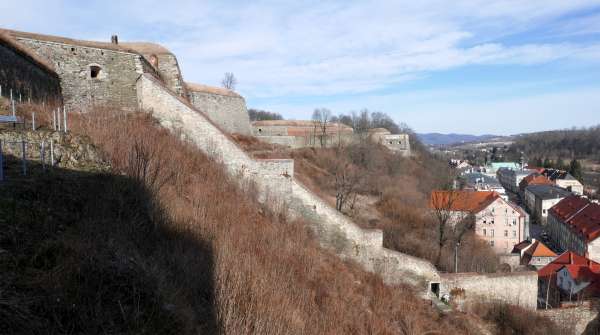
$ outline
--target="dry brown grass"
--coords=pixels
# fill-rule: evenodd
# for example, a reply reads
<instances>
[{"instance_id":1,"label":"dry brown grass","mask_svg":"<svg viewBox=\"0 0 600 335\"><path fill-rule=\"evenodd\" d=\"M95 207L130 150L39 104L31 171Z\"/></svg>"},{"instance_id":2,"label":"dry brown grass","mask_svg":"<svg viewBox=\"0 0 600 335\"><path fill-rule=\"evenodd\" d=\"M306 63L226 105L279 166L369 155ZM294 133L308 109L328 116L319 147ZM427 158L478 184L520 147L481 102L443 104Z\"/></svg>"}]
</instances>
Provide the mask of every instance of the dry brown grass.
<instances>
[{"instance_id":1,"label":"dry brown grass","mask_svg":"<svg viewBox=\"0 0 600 335\"><path fill-rule=\"evenodd\" d=\"M303 222L287 222L265 209L238 189L224 173L222 168L188 145L156 126L149 117L142 115L126 116L105 111L73 119L72 130L88 135L104 152L115 170L144 183L151 192L158 208L165 209L150 215L155 225L166 225L167 230L209 245L214 266L212 277L214 302L204 301L190 294L190 284L202 269L184 249L181 254L171 252L170 259L155 262L162 265L171 262L177 273L163 274L163 278L176 278L176 283L163 283L166 292L179 292L172 299L189 322L195 322L189 315L196 315L203 305L214 304L216 322L219 332L232 334L416 334L430 331L441 333L451 332L456 334L465 332L459 320L452 317L442 317L405 287L391 287L384 285L378 277L364 272L353 264L341 262L337 257L320 249ZM169 241L176 248L180 242L176 237ZM168 272L173 269L159 269Z\"/></svg>"}]
</instances>

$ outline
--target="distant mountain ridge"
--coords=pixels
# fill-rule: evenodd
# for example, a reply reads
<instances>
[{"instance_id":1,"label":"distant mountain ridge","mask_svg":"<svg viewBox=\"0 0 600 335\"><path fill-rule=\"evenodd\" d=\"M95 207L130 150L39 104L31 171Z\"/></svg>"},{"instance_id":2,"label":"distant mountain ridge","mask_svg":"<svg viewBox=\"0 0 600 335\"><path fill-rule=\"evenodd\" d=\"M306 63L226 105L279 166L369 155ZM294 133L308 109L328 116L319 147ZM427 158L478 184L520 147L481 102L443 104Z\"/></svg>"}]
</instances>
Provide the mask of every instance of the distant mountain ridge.
<instances>
[{"instance_id":1,"label":"distant mountain ridge","mask_svg":"<svg viewBox=\"0 0 600 335\"><path fill-rule=\"evenodd\" d=\"M446 145L462 143L470 142L474 142L487 141L491 139L500 137L502 136L488 134L480 135L460 134L452 133L448 134L436 133L417 133L418 138L425 144L430 145Z\"/></svg>"}]
</instances>

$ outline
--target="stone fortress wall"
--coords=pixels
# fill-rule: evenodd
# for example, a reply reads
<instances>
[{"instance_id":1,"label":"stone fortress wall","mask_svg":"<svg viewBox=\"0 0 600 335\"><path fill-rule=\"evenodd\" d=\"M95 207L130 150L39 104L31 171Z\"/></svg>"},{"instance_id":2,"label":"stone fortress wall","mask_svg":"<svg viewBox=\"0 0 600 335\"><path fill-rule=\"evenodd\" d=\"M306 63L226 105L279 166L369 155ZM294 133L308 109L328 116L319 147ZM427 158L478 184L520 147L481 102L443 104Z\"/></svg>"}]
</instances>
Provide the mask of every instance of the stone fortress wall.
<instances>
[{"instance_id":1,"label":"stone fortress wall","mask_svg":"<svg viewBox=\"0 0 600 335\"><path fill-rule=\"evenodd\" d=\"M496 275L497 279L489 280L490 275L471 275L471 281L458 281L454 279L448 284L430 262L383 247L383 231L376 229L363 229L307 189L293 177L293 161L288 160L268 162L273 167L266 172L262 161L251 158L225 133L202 113L167 89L157 79L145 74L140 77L137 90L140 106L145 110L149 111L159 120L160 124L195 144L200 150L217 159L225 165L229 173L255 183L259 191L268 193L268 198L276 198L287 205L292 216L300 217L310 222L322 246L335 252L342 258L355 261L368 271L379 274L387 284L409 283L419 288L425 297L431 297L430 290L434 285L449 287L453 285L463 285L468 292L481 293L480 289L470 284L482 280L487 280L486 288L493 292L488 294L502 300L528 308L536 308L537 280L531 280L530 276ZM506 291L507 285L511 281L529 293L516 295Z\"/></svg>"},{"instance_id":2,"label":"stone fortress wall","mask_svg":"<svg viewBox=\"0 0 600 335\"><path fill-rule=\"evenodd\" d=\"M65 105L68 110L85 110L93 105L104 106L116 105L131 110L137 108L137 95L135 91L135 83L139 75L151 68L140 55L109 43L102 43L90 44L74 40L57 38L49 36L23 33L12 33L18 41L33 50L40 56L52 62L61 80L61 86Z\"/></svg>"},{"instance_id":3,"label":"stone fortress wall","mask_svg":"<svg viewBox=\"0 0 600 335\"><path fill-rule=\"evenodd\" d=\"M461 289L465 291L463 298L465 301L483 299L486 301L497 301L515 304L533 310L537 308L537 293L538 277L536 271L523 271L525 272L480 274L474 273L451 273L441 274L440 295L451 297L453 289Z\"/></svg>"},{"instance_id":4,"label":"stone fortress wall","mask_svg":"<svg viewBox=\"0 0 600 335\"><path fill-rule=\"evenodd\" d=\"M11 37L4 33L0 32L0 85L2 88L2 96L9 97L12 88L14 98L18 100L20 95L23 101L27 101L31 98L32 101L61 101L61 95L60 80L52 65L45 60L40 58L32 51L21 45Z\"/></svg>"},{"instance_id":5,"label":"stone fortress wall","mask_svg":"<svg viewBox=\"0 0 600 335\"><path fill-rule=\"evenodd\" d=\"M318 147L321 145L320 140L321 130L318 125L310 121L282 120L271 120L267 121L256 121L252 122L252 135L267 143L287 146L294 149L308 147ZM336 146L341 143L345 144L353 142L357 142L365 139L364 135L373 142L381 144L391 150L400 153L407 158L411 154L409 138L409 134L391 134L387 129L381 128L371 129L368 134L363 134L354 133L352 128L342 124L335 123L328 126L327 128L324 144L328 147Z\"/></svg>"},{"instance_id":6,"label":"stone fortress wall","mask_svg":"<svg viewBox=\"0 0 600 335\"><path fill-rule=\"evenodd\" d=\"M403 156L410 156L411 152L409 138L409 134L392 134L386 129L380 128L372 129L369 134L370 138L375 142L381 144L391 150L402 153Z\"/></svg>"},{"instance_id":7,"label":"stone fortress wall","mask_svg":"<svg viewBox=\"0 0 600 335\"><path fill-rule=\"evenodd\" d=\"M307 189L294 178L293 160L254 160L223 129L232 125L217 117L211 118L211 113L205 112L206 106L196 106L185 95L186 89L179 90L176 75L165 81L164 67L160 72L141 54L110 43L74 41L60 38L42 38L37 35L21 33L18 38L20 42L32 47L41 56L47 56L56 65L66 101L74 107L87 103L90 96L104 103L131 109L138 108L151 112L161 125L194 144L202 151L222 163L228 173L243 182L252 182L261 201L278 210L280 205L286 205L292 215L307 220L315 230L322 246L334 251L344 259L356 261L367 270L380 274L385 282L390 284L409 283L421 289L425 297L431 297L430 289L444 287L444 280L430 262L383 247L383 234L381 230L361 228ZM506 301L528 307L535 306L535 301L528 297L506 297ZM522 288L537 293L537 283L526 280ZM467 291L477 292L477 288L472 285L454 280L455 285L464 285ZM498 284L501 289L507 287L499 280L489 281L488 288ZM215 105L222 103L216 93L209 91ZM474 275L471 282L476 282L478 277L484 280L486 275ZM92 66L100 69L93 79ZM240 101L241 97L225 95ZM245 109L239 108L231 117Z\"/></svg>"},{"instance_id":8,"label":"stone fortress wall","mask_svg":"<svg viewBox=\"0 0 600 335\"><path fill-rule=\"evenodd\" d=\"M251 135L250 123L246 105L244 98L231 90L203 85L187 83L187 90L190 103L195 107L206 114L211 120L219 125L224 130L230 133L236 133L244 135Z\"/></svg>"}]
</instances>

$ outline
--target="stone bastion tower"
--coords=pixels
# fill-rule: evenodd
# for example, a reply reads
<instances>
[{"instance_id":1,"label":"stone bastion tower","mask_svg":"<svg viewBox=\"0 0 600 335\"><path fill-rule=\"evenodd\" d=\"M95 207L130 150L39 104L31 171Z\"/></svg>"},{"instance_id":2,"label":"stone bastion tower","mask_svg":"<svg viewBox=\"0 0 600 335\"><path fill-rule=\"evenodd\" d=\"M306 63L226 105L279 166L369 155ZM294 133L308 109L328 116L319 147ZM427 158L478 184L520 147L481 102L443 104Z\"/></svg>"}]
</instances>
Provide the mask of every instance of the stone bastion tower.
<instances>
[{"instance_id":1,"label":"stone bastion tower","mask_svg":"<svg viewBox=\"0 0 600 335\"><path fill-rule=\"evenodd\" d=\"M149 74L156 78L168 89L204 113L225 132L251 135L251 130L245 100L239 94L226 89L196 84L185 83L175 55L163 46L153 43L140 42L120 43L117 36L113 35L110 42L86 41L54 36L0 29L0 33L49 63L58 76L64 104L68 110L76 110L84 112L95 106L109 107L113 106L131 110L139 109L136 84L142 74Z\"/></svg>"}]
</instances>

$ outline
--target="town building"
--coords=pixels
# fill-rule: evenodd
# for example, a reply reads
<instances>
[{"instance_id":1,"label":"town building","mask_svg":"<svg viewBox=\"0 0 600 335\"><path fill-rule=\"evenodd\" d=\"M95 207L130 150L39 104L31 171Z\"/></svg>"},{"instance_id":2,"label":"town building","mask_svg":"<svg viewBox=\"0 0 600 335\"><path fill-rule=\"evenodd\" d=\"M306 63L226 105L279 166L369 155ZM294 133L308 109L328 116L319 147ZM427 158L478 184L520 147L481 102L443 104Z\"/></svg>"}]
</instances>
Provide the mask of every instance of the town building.
<instances>
[{"instance_id":1,"label":"town building","mask_svg":"<svg viewBox=\"0 0 600 335\"><path fill-rule=\"evenodd\" d=\"M571 250L594 261L600 262L600 220L600 204L593 202L586 198L580 196L572 195L559 202L548 211L548 232L553 242L563 250Z\"/></svg>"},{"instance_id":2,"label":"town building","mask_svg":"<svg viewBox=\"0 0 600 335\"><path fill-rule=\"evenodd\" d=\"M499 169L503 168L507 168L513 170L520 170L522 166L518 163L512 162L489 162L483 167L481 172L482 172L491 176L496 176L497 173Z\"/></svg>"},{"instance_id":3,"label":"town building","mask_svg":"<svg viewBox=\"0 0 600 335\"><path fill-rule=\"evenodd\" d=\"M553 185L555 184L551 181L545 176L539 173L535 172L525 177L519 184L519 194L522 198L524 197L524 193L526 188L531 185Z\"/></svg>"},{"instance_id":4,"label":"town building","mask_svg":"<svg viewBox=\"0 0 600 335\"><path fill-rule=\"evenodd\" d=\"M567 171L555 169L543 169L545 170L541 173L558 186L568 190L578 195L583 195L583 184L580 182L569 173Z\"/></svg>"},{"instance_id":5,"label":"town building","mask_svg":"<svg viewBox=\"0 0 600 335\"><path fill-rule=\"evenodd\" d=\"M463 188L468 190L485 191L492 191L496 192L506 199L506 194L504 189L495 177L492 177L482 173L478 172L465 172L460 177L464 184Z\"/></svg>"},{"instance_id":6,"label":"town building","mask_svg":"<svg viewBox=\"0 0 600 335\"><path fill-rule=\"evenodd\" d=\"M524 202L527 209L532 217L532 219L535 223L545 225L547 221L548 213L549 209L563 199L571 195L570 192L554 185L531 185L526 188L524 194Z\"/></svg>"},{"instance_id":7,"label":"town building","mask_svg":"<svg viewBox=\"0 0 600 335\"><path fill-rule=\"evenodd\" d=\"M519 254L520 260L520 264L525 266L532 267L539 269L545 266L554 260L557 256L557 254L544 244L540 241L533 239L532 241L526 240L519 243L514 246L512 253L516 253Z\"/></svg>"},{"instance_id":8,"label":"town building","mask_svg":"<svg viewBox=\"0 0 600 335\"><path fill-rule=\"evenodd\" d=\"M474 230L476 235L490 244L497 254L510 254L516 244L529 237L528 220L528 215L516 205L503 199L498 193L491 191L477 191L462 190L458 191L432 191L430 202L430 208L435 211L447 211L454 225L461 220L474 220Z\"/></svg>"},{"instance_id":9,"label":"town building","mask_svg":"<svg viewBox=\"0 0 600 335\"><path fill-rule=\"evenodd\" d=\"M454 159L450 159L449 164L450 167L458 170L465 171L472 169L472 165L467 161L466 160Z\"/></svg>"},{"instance_id":10,"label":"town building","mask_svg":"<svg viewBox=\"0 0 600 335\"><path fill-rule=\"evenodd\" d=\"M538 270L538 300L542 302L540 307L560 307L565 302L571 302L576 301L581 302L593 298L600 297L600 264L576 253L571 251L566 251L547 265Z\"/></svg>"},{"instance_id":11,"label":"town building","mask_svg":"<svg viewBox=\"0 0 600 335\"><path fill-rule=\"evenodd\" d=\"M497 179L506 190L513 193L518 194L520 182L534 171L522 169L521 168L515 169L508 167L500 167L496 172Z\"/></svg>"}]
</instances>

